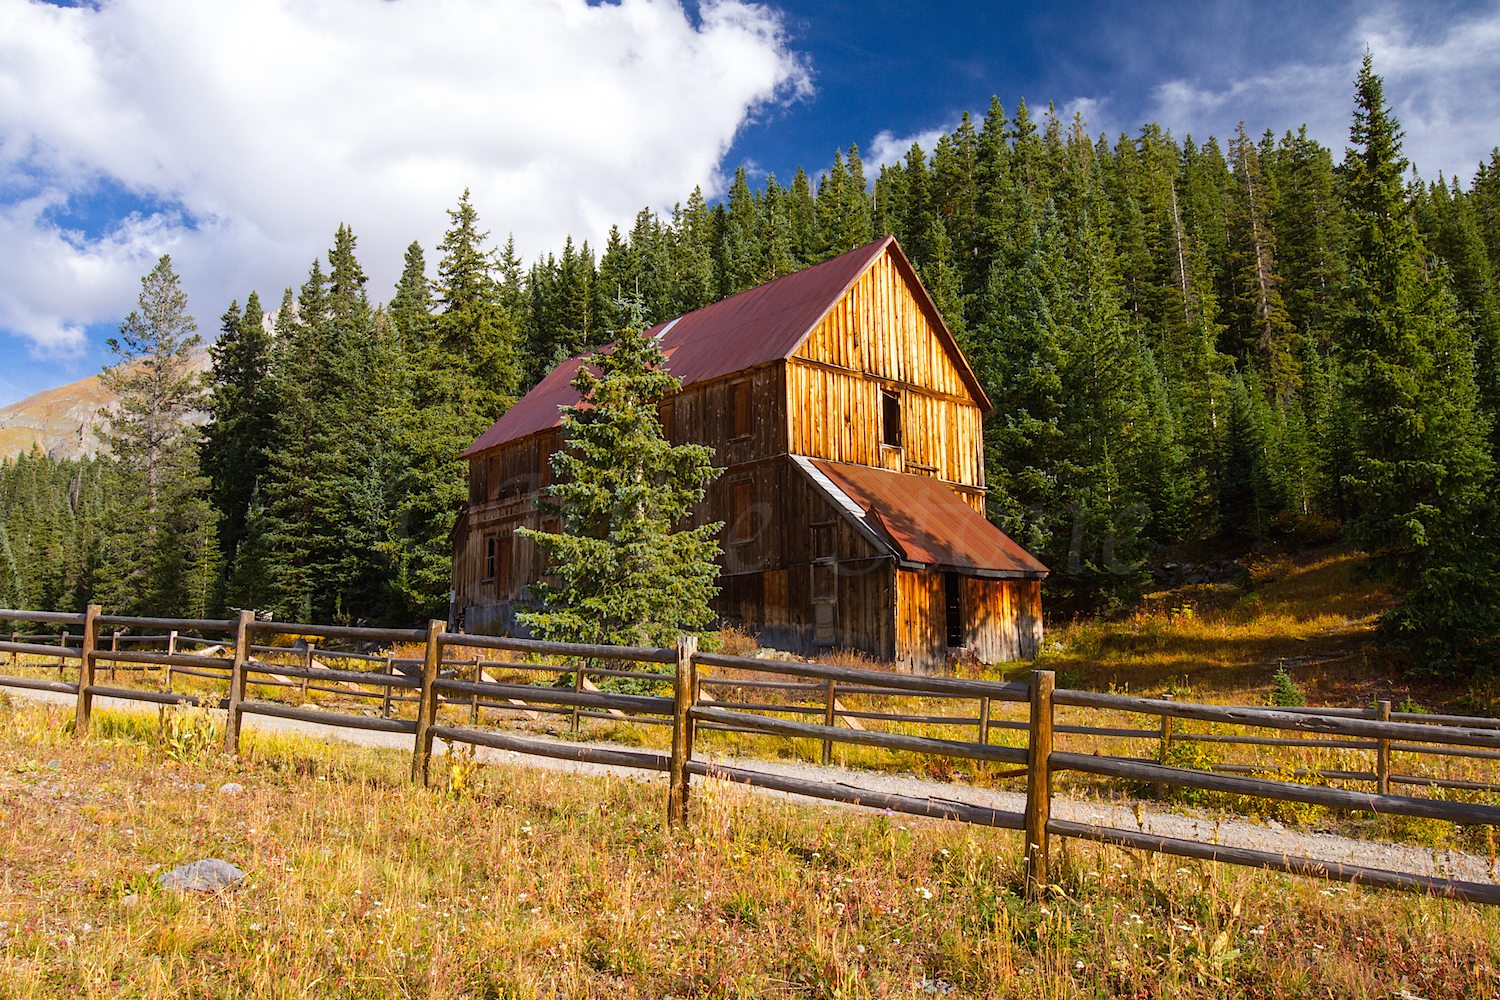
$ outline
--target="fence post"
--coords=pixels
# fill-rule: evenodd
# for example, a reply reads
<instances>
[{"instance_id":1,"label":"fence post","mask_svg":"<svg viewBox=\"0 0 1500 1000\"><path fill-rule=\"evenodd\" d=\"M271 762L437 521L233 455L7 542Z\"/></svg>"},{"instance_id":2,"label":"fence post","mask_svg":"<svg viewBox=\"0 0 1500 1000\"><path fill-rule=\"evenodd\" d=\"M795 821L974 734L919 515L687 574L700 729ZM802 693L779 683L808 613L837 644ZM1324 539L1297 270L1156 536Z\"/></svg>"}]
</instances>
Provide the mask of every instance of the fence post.
<instances>
[{"instance_id":1,"label":"fence post","mask_svg":"<svg viewBox=\"0 0 1500 1000\"><path fill-rule=\"evenodd\" d=\"M250 626L254 620L254 610L240 609L238 616L228 698L228 712L225 729L225 752L235 754L239 753L240 732L243 713L241 705L245 695L247 665L250 655ZM169 643L174 643L176 632L169 637Z\"/></svg>"},{"instance_id":2,"label":"fence post","mask_svg":"<svg viewBox=\"0 0 1500 1000\"><path fill-rule=\"evenodd\" d=\"M684 765L692 756L693 731L689 714L695 687L693 661L697 648L697 636L687 635L678 638L674 692L674 723L669 778L668 824L675 827L686 826L689 783L689 776Z\"/></svg>"},{"instance_id":3,"label":"fence post","mask_svg":"<svg viewBox=\"0 0 1500 1000\"><path fill-rule=\"evenodd\" d=\"M384 693L382 701L382 718L390 718L392 686L388 683L384 687ZM385 672L388 677L392 676L394 672L394 661L393 652L388 650L385 657Z\"/></svg>"},{"instance_id":4,"label":"fence post","mask_svg":"<svg viewBox=\"0 0 1500 1000\"><path fill-rule=\"evenodd\" d=\"M75 719L75 738L81 739L87 734L90 723L92 703L92 694L90 690L94 682L95 653L97 638L97 619L102 610L100 606L91 604L86 608L84 631L82 642Z\"/></svg>"},{"instance_id":5,"label":"fence post","mask_svg":"<svg viewBox=\"0 0 1500 1000\"><path fill-rule=\"evenodd\" d=\"M1053 712L1052 695L1055 684L1054 671L1033 670L1031 677L1027 800L1025 814L1025 850L1027 891L1036 896L1048 882L1048 837L1046 826L1050 816L1050 756L1053 740Z\"/></svg>"},{"instance_id":6,"label":"fence post","mask_svg":"<svg viewBox=\"0 0 1500 1000\"><path fill-rule=\"evenodd\" d=\"M826 683L826 701L824 717L824 725L828 727L836 726L835 708L836 696L836 682L830 678ZM824 738L821 763L828 766L832 761L832 752L833 742L831 738Z\"/></svg>"},{"instance_id":7,"label":"fence post","mask_svg":"<svg viewBox=\"0 0 1500 1000\"><path fill-rule=\"evenodd\" d=\"M1390 756L1391 739L1381 739L1377 741L1376 760L1377 793L1383 795L1389 794ZM1377 702L1377 718L1381 721L1390 721L1392 707L1392 703L1387 700Z\"/></svg>"},{"instance_id":8,"label":"fence post","mask_svg":"<svg viewBox=\"0 0 1500 1000\"><path fill-rule=\"evenodd\" d=\"M433 686L439 674L442 646L441 635L447 623L443 620L431 619L428 625L419 699L411 776L413 783L424 786L429 783L430 763L433 741L430 730L436 719L438 698Z\"/></svg>"},{"instance_id":9,"label":"fence post","mask_svg":"<svg viewBox=\"0 0 1500 1000\"><path fill-rule=\"evenodd\" d=\"M305 665L304 663L305 671L310 674L313 668L315 643L307 643L306 650ZM304 702L308 701L310 678L305 675L302 679L301 692L301 697Z\"/></svg>"},{"instance_id":10,"label":"fence post","mask_svg":"<svg viewBox=\"0 0 1500 1000\"><path fill-rule=\"evenodd\" d=\"M1160 718L1160 742L1158 763L1167 765L1173 734L1173 717L1163 714ZM1155 786L1156 799L1161 800L1166 798L1167 788L1164 783L1158 782ZM1172 700L1172 695L1163 695L1162 700Z\"/></svg>"},{"instance_id":11,"label":"fence post","mask_svg":"<svg viewBox=\"0 0 1500 1000\"><path fill-rule=\"evenodd\" d=\"M60 641L60 648L65 649L69 646L70 633L66 629L62 631ZM57 666L60 680L63 675L66 661L66 657L60 654Z\"/></svg>"},{"instance_id":12,"label":"fence post","mask_svg":"<svg viewBox=\"0 0 1500 1000\"><path fill-rule=\"evenodd\" d=\"M479 693L475 692L472 698L472 712L471 725L477 727L480 720ZM476 684L481 682L482 678L482 670L480 664L480 659L477 655L474 659L474 667L473 680Z\"/></svg>"},{"instance_id":13,"label":"fence post","mask_svg":"<svg viewBox=\"0 0 1500 1000\"><path fill-rule=\"evenodd\" d=\"M574 671L573 686L575 693L583 692L584 676L584 670L589 661L585 659L580 659L578 669ZM579 733L580 719L580 706L575 704L571 712L570 731L575 737Z\"/></svg>"},{"instance_id":14,"label":"fence post","mask_svg":"<svg viewBox=\"0 0 1500 1000\"><path fill-rule=\"evenodd\" d=\"M989 745L990 739L990 723L991 705L990 698L986 696L979 699L979 735L978 740L981 745Z\"/></svg>"}]
</instances>

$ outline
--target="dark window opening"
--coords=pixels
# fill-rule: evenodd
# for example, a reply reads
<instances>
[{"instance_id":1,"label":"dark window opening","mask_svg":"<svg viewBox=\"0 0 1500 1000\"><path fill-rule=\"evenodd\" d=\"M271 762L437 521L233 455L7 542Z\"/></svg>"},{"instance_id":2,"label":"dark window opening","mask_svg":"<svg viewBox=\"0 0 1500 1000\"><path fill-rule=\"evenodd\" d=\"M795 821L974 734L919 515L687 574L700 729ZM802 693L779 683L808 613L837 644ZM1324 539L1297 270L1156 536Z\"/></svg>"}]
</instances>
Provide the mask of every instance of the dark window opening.
<instances>
[{"instance_id":1,"label":"dark window opening","mask_svg":"<svg viewBox=\"0 0 1500 1000\"><path fill-rule=\"evenodd\" d=\"M747 380L730 384L730 398L731 438L748 437L751 432L751 383Z\"/></svg>"},{"instance_id":2,"label":"dark window opening","mask_svg":"<svg viewBox=\"0 0 1500 1000\"><path fill-rule=\"evenodd\" d=\"M506 536L498 542L496 574L497 584L497 591L502 598L509 598L511 588L511 570L513 541L512 536Z\"/></svg>"},{"instance_id":3,"label":"dark window opening","mask_svg":"<svg viewBox=\"0 0 1500 1000\"><path fill-rule=\"evenodd\" d=\"M485 458L471 459L470 482L470 502L476 504L484 502L488 497L488 462Z\"/></svg>"},{"instance_id":4,"label":"dark window opening","mask_svg":"<svg viewBox=\"0 0 1500 1000\"><path fill-rule=\"evenodd\" d=\"M902 443L901 424L901 402L900 395L895 392L882 390L882 416L883 444L893 447L901 447Z\"/></svg>"},{"instance_id":5,"label":"dark window opening","mask_svg":"<svg viewBox=\"0 0 1500 1000\"><path fill-rule=\"evenodd\" d=\"M484 574L483 579L487 581L495 579L496 573L497 537L489 536L484 539Z\"/></svg>"},{"instance_id":6,"label":"dark window opening","mask_svg":"<svg viewBox=\"0 0 1500 1000\"><path fill-rule=\"evenodd\" d=\"M753 534L751 522L754 491L752 482L746 481L733 484L732 492L731 531L731 540L736 542L749 540Z\"/></svg>"},{"instance_id":7,"label":"dark window opening","mask_svg":"<svg viewBox=\"0 0 1500 1000\"><path fill-rule=\"evenodd\" d=\"M947 645L954 648L963 646L966 638L963 618L962 579L958 573L949 572L944 575L945 591Z\"/></svg>"},{"instance_id":8,"label":"dark window opening","mask_svg":"<svg viewBox=\"0 0 1500 1000\"><path fill-rule=\"evenodd\" d=\"M663 439L670 444L676 444L675 433L675 403L671 401L661 403L658 407L658 416Z\"/></svg>"}]
</instances>

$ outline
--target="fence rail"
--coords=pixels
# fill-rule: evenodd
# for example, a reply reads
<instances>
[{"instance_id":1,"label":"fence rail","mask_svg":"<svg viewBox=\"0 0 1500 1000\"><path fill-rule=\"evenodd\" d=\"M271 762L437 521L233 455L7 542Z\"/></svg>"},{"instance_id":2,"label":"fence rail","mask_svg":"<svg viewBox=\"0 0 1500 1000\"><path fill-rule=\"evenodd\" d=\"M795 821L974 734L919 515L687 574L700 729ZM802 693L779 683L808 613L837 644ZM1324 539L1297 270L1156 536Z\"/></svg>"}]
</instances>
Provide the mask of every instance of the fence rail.
<instances>
[{"instance_id":1,"label":"fence rail","mask_svg":"<svg viewBox=\"0 0 1500 1000\"><path fill-rule=\"evenodd\" d=\"M708 777L805 796L1024 832L1028 883L1036 892L1047 883L1051 835L1500 905L1500 886L1344 865L1052 819L1052 775L1068 771L1149 786L1188 788L1351 811L1421 817L1472 825L1500 825L1500 806L1389 793L1391 784L1480 793L1500 793L1500 783L1393 773L1392 753L1500 760L1500 720L1392 712L1388 701L1371 708L1281 708L1212 705L1055 688L1051 671L1033 671L1030 684L905 675L861 668L701 653L690 636L671 649L546 642L450 633L440 620L419 631L261 621L243 610L237 620L159 619L104 615L93 605L84 615L0 609L0 620L66 627L56 635L12 635L0 653L39 658L42 671L58 670L58 679L0 675L0 685L75 696L75 733L87 735L94 697L210 707L226 711L225 750L237 753L243 716L256 715L413 736L412 779L430 784L433 740L668 773L668 821L687 823L691 778ZM1013 812L943 799L906 796L693 759L698 729L820 741L826 764L835 744L1020 767L997 774L1027 779L1026 810ZM481 711L570 717L574 731L583 717L672 726L671 753L612 749L549 741L480 729ZM1263 766L1215 763L1194 768L1170 766L1167 753L1174 741L1253 746L1310 747L1374 754L1374 769L1288 768L1294 780L1270 780ZM249 697L251 687L381 701L379 716ZM1056 736L1147 741L1157 759L1053 749ZM1057 707L1093 709L1147 717L1153 729L1056 724ZM321 648L307 639L421 645L422 657ZM164 688L153 690L96 683L100 666L115 672L164 675ZM1294 734L1287 736L1178 732L1176 719ZM602 692L588 678L657 683L671 695ZM962 730L963 740L872 729L874 723ZM519 652L541 663L444 655L454 650ZM975 703L975 715L930 711L927 699ZM221 687L222 693L172 690L178 674ZM996 702L1026 705L1026 719L992 718ZM439 708L470 711L470 725L439 724ZM103 626L166 630L160 635L111 633L103 649ZM299 636L297 647L254 643L255 635ZM993 744L996 731L1026 734L1026 747ZM1299 779L1374 784L1370 791L1310 784ZM890 704L849 709L839 697L869 699ZM121 645L166 642L166 652L121 649ZM318 658L371 665L370 669L330 668ZM528 683L525 674L557 676L558 684ZM414 718L394 717L402 706L414 707ZM811 704L773 701L778 692ZM223 632L221 640L181 635ZM62 678L76 664L76 682ZM179 652L184 643L207 651Z\"/></svg>"}]
</instances>

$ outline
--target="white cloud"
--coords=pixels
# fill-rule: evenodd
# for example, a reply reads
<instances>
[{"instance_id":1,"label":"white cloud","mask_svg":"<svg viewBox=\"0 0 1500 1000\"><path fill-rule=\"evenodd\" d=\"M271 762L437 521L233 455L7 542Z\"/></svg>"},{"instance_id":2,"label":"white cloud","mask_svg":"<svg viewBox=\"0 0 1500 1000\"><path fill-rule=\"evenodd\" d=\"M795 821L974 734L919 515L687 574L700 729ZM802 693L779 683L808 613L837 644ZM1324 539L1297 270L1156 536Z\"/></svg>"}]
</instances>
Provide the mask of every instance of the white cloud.
<instances>
[{"instance_id":1,"label":"white cloud","mask_svg":"<svg viewBox=\"0 0 1500 1000\"><path fill-rule=\"evenodd\" d=\"M569 234L598 241L612 222L627 222L642 205L666 207L699 184L714 189L723 152L756 107L811 92L804 60L788 49L777 13L748 0L707 0L695 25L676 0L631 0L592 6L581 0L111 0L94 9L0 0L0 189L14 193L0 209L0 327L27 337L43 352L67 352L82 344L80 325L122 314L134 302L139 278L161 252L171 252L201 326L252 287L274 302L285 284L297 284L342 221L353 227L375 298L388 297L408 241L419 237L430 254L448 219L444 212L467 186L482 220L500 239L513 230L523 254L543 253ZM169 210L119 220L92 239L59 229L46 212L88 198L102 181Z\"/></svg>"},{"instance_id":2,"label":"white cloud","mask_svg":"<svg viewBox=\"0 0 1500 1000\"><path fill-rule=\"evenodd\" d=\"M890 130L883 130L876 135L867 150L861 150L861 156L867 179L872 184L879 174L880 167L904 161L913 143L918 143L929 158L939 139L952 130L952 126L945 126L898 138Z\"/></svg>"},{"instance_id":3,"label":"white cloud","mask_svg":"<svg viewBox=\"0 0 1500 1000\"><path fill-rule=\"evenodd\" d=\"M1179 138L1190 132L1201 141L1211 133L1224 137L1232 133L1241 119L1253 133L1269 127L1278 132L1307 124L1310 134L1333 149L1337 161L1346 147L1353 106L1354 79L1366 45L1373 55L1375 70L1385 79L1385 95L1405 129L1404 153L1427 179L1456 176L1467 185L1478 165L1500 141L1500 8L1450 25L1435 35L1424 35L1392 9L1383 9L1360 20L1337 46L1335 60L1320 64L1294 63L1214 89L1179 79L1159 85L1143 118L1171 126Z\"/></svg>"}]
</instances>

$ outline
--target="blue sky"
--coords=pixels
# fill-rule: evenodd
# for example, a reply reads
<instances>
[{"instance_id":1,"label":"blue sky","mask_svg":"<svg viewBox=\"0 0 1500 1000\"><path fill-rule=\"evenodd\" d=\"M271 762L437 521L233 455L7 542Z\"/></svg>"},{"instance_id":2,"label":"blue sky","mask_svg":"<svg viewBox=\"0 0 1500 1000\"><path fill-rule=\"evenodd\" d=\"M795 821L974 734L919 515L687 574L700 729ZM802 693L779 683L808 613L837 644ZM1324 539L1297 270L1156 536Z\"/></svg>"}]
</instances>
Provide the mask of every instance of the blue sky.
<instances>
[{"instance_id":1,"label":"blue sky","mask_svg":"<svg viewBox=\"0 0 1500 1000\"><path fill-rule=\"evenodd\" d=\"M1368 44L1408 134L1407 151L1425 177L1457 173L1464 181L1500 138L1500 2L1068 4L950 4L937 8L897 2L787 2L636 0L590 5L581 0L215 0L113 0L74 9L32 0L0 0L0 350L0 405L99 370L104 339L133 304L141 276L162 252L171 252L202 330L210 335L229 300L256 288L269 301L300 281L341 222L353 226L375 299L387 298L407 243L418 238L430 253L460 192L468 186L485 225L529 257L559 248L566 233L598 243L613 222L626 227L641 204L667 210L697 184L714 196L737 165L788 179L798 165L821 170L837 148L858 142L869 165L952 126L965 110L982 115L994 93L1010 111L1022 97L1039 113L1050 102L1112 136L1154 119L1181 136L1227 135L1243 117L1252 132L1308 125L1314 136L1340 150L1346 138L1354 69Z\"/></svg>"}]
</instances>

